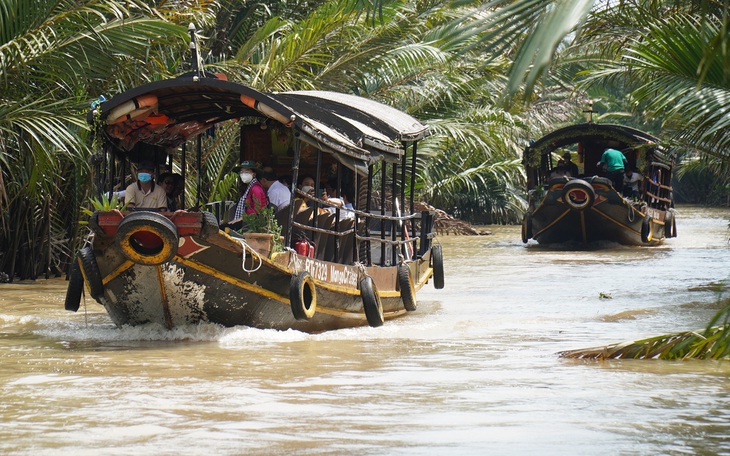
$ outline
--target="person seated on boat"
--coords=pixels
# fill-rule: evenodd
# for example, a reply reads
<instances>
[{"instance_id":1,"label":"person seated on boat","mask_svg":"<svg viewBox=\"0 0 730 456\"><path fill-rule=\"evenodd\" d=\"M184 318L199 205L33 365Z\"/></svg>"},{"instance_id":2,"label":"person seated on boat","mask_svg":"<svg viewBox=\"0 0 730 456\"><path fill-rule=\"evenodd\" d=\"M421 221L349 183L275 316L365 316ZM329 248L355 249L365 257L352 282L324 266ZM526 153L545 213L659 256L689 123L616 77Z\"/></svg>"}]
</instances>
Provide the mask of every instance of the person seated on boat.
<instances>
[{"instance_id":1,"label":"person seated on boat","mask_svg":"<svg viewBox=\"0 0 730 456\"><path fill-rule=\"evenodd\" d=\"M173 212L176 208L173 199L174 184L174 180L171 172L163 172L158 176L157 181L157 185L164 189L166 193L167 197L167 208Z\"/></svg>"},{"instance_id":2,"label":"person seated on boat","mask_svg":"<svg viewBox=\"0 0 730 456\"><path fill-rule=\"evenodd\" d=\"M569 177L579 177L579 171L578 167L576 163L572 162L570 152L566 151L563 155L564 166L567 171Z\"/></svg>"},{"instance_id":3,"label":"person seated on boat","mask_svg":"<svg viewBox=\"0 0 730 456\"><path fill-rule=\"evenodd\" d=\"M283 176L279 176L278 180L288 189L290 190L291 188L292 176L290 175L285 175Z\"/></svg>"},{"instance_id":4,"label":"person seated on boat","mask_svg":"<svg viewBox=\"0 0 730 456\"><path fill-rule=\"evenodd\" d=\"M336 191L332 185L328 185L325 189L325 200L334 204L335 204L335 207L328 207L329 212L335 213L338 207L340 210L340 219L350 218L354 218L354 212L347 209L354 209L351 201L353 198L354 193L350 188L345 187L338 198L337 196L330 197L329 195L331 191L335 195L337 195Z\"/></svg>"},{"instance_id":5,"label":"person seated on boat","mask_svg":"<svg viewBox=\"0 0 730 456\"><path fill-rule=\"evenodd\" d=\"M244 187L242 195L237 204L234 214L233 219L227 223L221 224L221 227L228 227L237 230L245 229L242 222L243 215L248 215L261 212L261 210L267 206L268 202L265 190L263 186L256 178L257 172L260 172L256 163L251 160L247 160L234 167L233 171L238 173L241 181Z\"/></svg>"},{"instance_id":6,"label":"person seated on boat","mask_svg":"<svg viewBox=\"0 0 730 456\"><path fill-rule=\"evenodd\" d=\"M557 166L551 171L549 175L549 179L557 178L562 177L569 177L569 174L563 159L559 160Z\"/></svg>"},{"instance_id":7,"label":"person seated on boat","mask_svg":"<svg viewBox=\"0 0 730 456\"><path fill-rule=\"evenodd\" d=\"M637 198L640 196L640 192L639 185L643 180L643 176L635 171L632 167L628 166L625 169L625 173L623 179L623 193L625 197Z\"/></svg>"},{"instance_id":8,"label":"person seated on boat","mask_svg":"<svg viewBox=\"0 0 730 456\"><path fill-rule=\"evenodd\" d=\"M154 180L155 170L155 166L152 162L142 161L137 165L137 181L126 187L124 197L128 210L144 209L167 211L167 195L164 189L160 186L156 185Z\"/></svg>"},{"instance_id":9,"label":"person seated on boat","mask_svg":"<svg viewBox=\"0 0 730 456\"><path fill-rule=\"evenodd\" d=\"M313 197L317 197L315 184L314 179L310 176L304 176L300 181L299 188L301 191ZM306 204L305 206L308 207L317 208L316 212L319 214L326 212L326 208L318 207L320 205L315 201L311 199L305 198L298 196L297 198L304 200Z\"/></svg>"},{"instance_id":10,"label":"person seated on boat","mask_svg":"<svg viewBox=\"0 0 730 456\"><path fill-rule=\"evenodd\" d=\"M337 207L341 207L345 204L342 198L338 197L338 193L336 189L336 181L329 181L325 186L325 191L323 195L323 199L334 206L330 206L327 208L329 211L334 213Z\"/></svg>"},{"instance_id":11,"label":"person seated on boat","mask_svg":"<svg viewBox=\"0 0 730 456\"><path fill-rule=\"evenodd\" d=\"M354 199L354 191L350 188L344 188L342 192L341 196L343 203L343 209L341 212L341 219L350 218L355 218L355 213L349 209L355 209L351 201Z\"/></svg>"},{"instance_id":12,"label":"person seated on boat","mask_svg":"<svg viewBox=\"0 0 730 456\"><path fill-rule=\"evenodd\" d=\"M291 191L283 184L279 181L275 172L272 167L263 167L260 177L260 182L266 190L268 200L270 204L275 206L277 210L281 209L290 203L291 195Z\"/></svg>"},{"instance_id":13,"label":"person seated on boat","mask_svg":"<svg viewBox=\"0 0 730 456\"><path fill-rule=\"evenodd\" d=\"M606 148L600 160L597 164L598 167L604 166L606 170L606 177L611 180L616 191L620 191L623 187L624 170L627 164L627 159L621 151L611 148Z\"/></svg>"}]
</instances>

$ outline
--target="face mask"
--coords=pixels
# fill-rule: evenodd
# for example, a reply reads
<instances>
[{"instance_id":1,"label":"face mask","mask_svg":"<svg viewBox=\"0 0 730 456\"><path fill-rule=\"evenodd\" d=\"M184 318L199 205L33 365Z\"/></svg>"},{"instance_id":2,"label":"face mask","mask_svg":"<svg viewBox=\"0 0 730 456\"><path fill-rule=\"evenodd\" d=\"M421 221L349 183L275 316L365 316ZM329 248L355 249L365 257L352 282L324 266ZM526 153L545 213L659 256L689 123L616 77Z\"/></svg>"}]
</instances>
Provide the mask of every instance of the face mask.
<instances>
[{"instance_id":1,"label":"face mask","mask_svg":"<svg viewBox=\"0 0 730 456\"><path fill-rule=\"evenodd\" d=\"M253 178L253 176L251 173L245 172L241 172L240 175L241 181L245 184L246 184L250 183Z\"/></svg>"},{"instance_id":2,"label":"face mask","mask_svg":"<svg viewBox=\"0 0 730 456\"><path fill-rule=\"evenodd\" d=\"M152 175L149 173L141 172L139 173L138 174L138 180L143 183L146 183L151 181L152 179Z\"/></svg>"}]
</instances>

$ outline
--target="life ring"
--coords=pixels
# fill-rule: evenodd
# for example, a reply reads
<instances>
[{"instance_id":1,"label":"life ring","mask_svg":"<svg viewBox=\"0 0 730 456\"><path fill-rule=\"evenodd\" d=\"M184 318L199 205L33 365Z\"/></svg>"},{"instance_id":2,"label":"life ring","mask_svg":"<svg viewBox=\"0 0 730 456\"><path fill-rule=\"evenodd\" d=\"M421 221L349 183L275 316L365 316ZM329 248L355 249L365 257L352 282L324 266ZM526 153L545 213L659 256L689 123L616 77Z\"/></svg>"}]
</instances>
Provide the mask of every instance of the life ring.
<instances>
[{"instance_id":1,"label":"life ring","mask_svg":"<svg viewBox=\"0 0 730 456\"><path fill-rule=\"evenodd\" d=\"M77 256L80 263L80 268L88 285L91 296L98 301L104 295L104 287L101 274L92 248L91 246L87 246L79 250Z\"/></svg>"},{"instance_id":2,"label":"life ring","mask_svg":"<svg viewBox=\"0 0 730 456\"><path fill-rule=\"evenodd\" d=\"M521 232L522 242L526 244L531 237L532 239L532 223L531 214L528 210L524 215L522 223Z\"/></svg>"},{"instance_id":3,"label":"life ring","mask_svg":"<svg viewBox=\"0 0 730 456\"><path fill-rule=\"evenodd\" d=\"M202 214L203 214L202 225L200 236L203 240L214 234L217 234L220 230L217 218L213 213L207 211L203 211Z\"/></svg>"},{"instance_id":4,"label":"life ring","mask_svg":"<svg viewBox=\"0 0 730 456\"><path fill-rule=\"evenodd\" d=\"M434 288L439 289L444 289L444 275L443 256L442 249L440 245L433 245L431 253L431 259L433 271Z\"/></svg>"},{"instance_id":5,"label":"life ring","mask_svg":"<svg viewBox=\"0 0 730 456\"><path fill-rule=\"evenodd\" d=\"M290 303L292 312L296 320L309 320L315 315L317 302L316 295L316 291L314 282L310 274L304 270L292 276L290 286Z\"/></svg>"},{"instance_id":6,"label":"life ring","mask_svg":"<svg viewBox=\"0 0 730 456\"><path fill-rule=\"evenodd\" d=\"M126 121L138 121L145 120L152 116L158 107L147 107L134 110L124 115L119 117L115 120L113 122L107 121L108 124L119 124Z\"/></svg>"},{"instance_id":7,"label":"life ring","mask_svg":"<svg viewBox=\"0 0 730 456\"><path fill-rule=\"evenodd\" d=\"M156 109L158 102L158 98L152 94L147 94L135 98L124 103L112 109L107 116L107 124L113 124L127 119L127 115L131 114L133 111L137 111L146 108L151 108L147 114L147 115L151 114L154 109ZM137 118L138 118L141 113L137 113Z\"/></svg>"},{"instance_id":8,"label":"life ring","mask_svg":"<svg viewBox=\"0 0 730 456\"><path fill-rule=\"evenodd\" d=\"M267 105L247 95L243 94L240 97L241 102L245 105L253 109L254 109L268 117L276 120L288 127L292 125L294 118L290 119L286 117Z\"/></svg>"},{"instance_id":9,"label":"life ring","mask_svg":"<svg viewBox=\"0 0 730 456\"><path fill-rule=\"evenodd\" d=\"M595 199L595 193L593 187L586 181L579 179L574 179L570 181L563 187L562 194L563 201L570 207L575 210L581 211L591 207Z\"/></svg>"},{"instance_id":10,"label":"life ring","mask_svg":"<svg viewBox=\"0 0 730 456\"><path fill-rule=\"evenodd\" d=\"M77 312L80 306L81 297L83 292L84 282L83 276L79 264L78 259L74 259L71 265L71 269L69 277L69 282L64 306L67 311Z\"/></svg>"},{"instance_id":11,"label":"life ring","mask_svg":"<svg viewBox=\"0 0 730 456\"><path fill-rule=\"evenodd\" d=\"M668 238L676 237L676 221L674 215L674 209L670 209L666 211L665 216L664 228L665 232L665 237Z\"/></svg>"},{"instance_id":12,"label":"life ring","mask_svg":"<svg viewBox=\"0 0 730 456\"><path fill-rule=\"evenodd\" d=\"M129 260L139 264L150 265L158 265L168 262L175 256L178 246L179 238L175 224L166 217L158 213L144 211L130 214L123 218L118 227L115 239L123 255Z\"/></svg>"},{"instance_id":13,"label":"life ring","mask_svg":"<svg viewBox=\"0 0 730 456\"><path fill-rule=\"evenodd\" d=\"M371 277L367 276L359 282L359 288L363 303L363 307L368 323L371 327L378 327L384 325L384 317L382 303L376 287Z\"/></svg>"},{"instance_id":14,"label":"life ring","mask_svg":"<svg viewBox=\"0 0 730 456\"><path fill-rule=\"evenodd\" d=\"M651 242L653 238L653 234L651 228L652 223L653 219L649 216L645 216L642 222L641 231L641 238L642 242L647 243Z\"/></svg>"},{"instance_id":15,"label":"life ring","mask_svg":"<svg viewBox=\"0 0 730 456\"><path fill-rule=\"evenodd\" d=\"M403 263L398 266L397 274L398 276L398 282L404 307L408 311L413 311L417 310L416 293L413 281L411 278L411 271L407 264Z\"/></svg>"}]
</instances>

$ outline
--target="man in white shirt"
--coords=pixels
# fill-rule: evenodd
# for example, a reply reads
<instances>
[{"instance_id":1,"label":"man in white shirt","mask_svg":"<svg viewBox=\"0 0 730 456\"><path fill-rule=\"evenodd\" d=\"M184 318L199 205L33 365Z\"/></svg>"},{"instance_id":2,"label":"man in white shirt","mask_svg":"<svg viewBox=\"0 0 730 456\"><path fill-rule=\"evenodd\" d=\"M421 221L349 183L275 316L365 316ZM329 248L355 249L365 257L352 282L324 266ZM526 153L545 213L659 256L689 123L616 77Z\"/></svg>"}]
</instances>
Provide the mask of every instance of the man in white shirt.
<instances>
[{"instance_id":1,"label":"man in white shirt","mask_svg":"<svg viewBox=\"0 0 730 456\"><path fill-rule=\"evenodd\" d=\"M267 191L267 196L269 203L275 205L278 210L286 206L290 203L291 195L291 190L288 188L278 180L276 174L271 167L264 167L259 180Z\"/></svg>"},{"instance_id":2,"label":"man in white shirt","mask_svg":"<svg viewBox=\"0 0 730 456\"><path fill-rule=\"evenodd\" d=\"M625 197L631 197L635 198L639 197L640 193L639 185L643 179L642 175L636 172L628 165L625 169L625 173L623 179L623 193Z\"/></svg>"}]
</instances>

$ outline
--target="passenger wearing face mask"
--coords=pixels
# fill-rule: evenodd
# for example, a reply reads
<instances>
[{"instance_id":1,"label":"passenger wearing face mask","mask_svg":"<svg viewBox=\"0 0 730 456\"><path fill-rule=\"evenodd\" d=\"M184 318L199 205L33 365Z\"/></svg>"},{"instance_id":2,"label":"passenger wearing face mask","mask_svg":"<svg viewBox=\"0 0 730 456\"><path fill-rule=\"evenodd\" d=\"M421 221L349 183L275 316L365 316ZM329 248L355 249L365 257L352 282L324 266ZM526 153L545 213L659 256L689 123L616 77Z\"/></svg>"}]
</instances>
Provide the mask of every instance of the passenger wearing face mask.
<instances>
[{"instance_id":1,"label":"passenger wearing face mask","mask_svg":"<svg viewBox=\"0 0 730 456\"><path fill-rule=\"evenodd\" d=\"M125 191L125 199L128 209L140 209L167 210L167 195L164 189L160 186L156 185L154 181L155 166L152 162L143 161L138 164L137 169L137 181L129 185Z\"/></svg>"},{"instance_id":2,"label":"passenger wearing face mask","mask_svg":"<svg viewBox=\"0 0 730 456\"><path fill-rule=\"evenodd\" d=\"M268 202L265 189L262 185L256 178L256 174L258 170L256 163L250 160L241 163L233 169L239 173L240 179L244 186L243 193L236 207L235 213L232 221L228 223L228 226L236 228L241 219L244 214L248 215L259 212L267 206Z\"/></svg>"}]
</instances>

